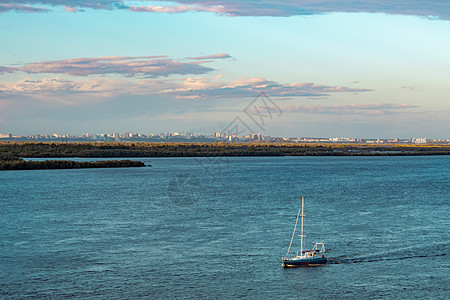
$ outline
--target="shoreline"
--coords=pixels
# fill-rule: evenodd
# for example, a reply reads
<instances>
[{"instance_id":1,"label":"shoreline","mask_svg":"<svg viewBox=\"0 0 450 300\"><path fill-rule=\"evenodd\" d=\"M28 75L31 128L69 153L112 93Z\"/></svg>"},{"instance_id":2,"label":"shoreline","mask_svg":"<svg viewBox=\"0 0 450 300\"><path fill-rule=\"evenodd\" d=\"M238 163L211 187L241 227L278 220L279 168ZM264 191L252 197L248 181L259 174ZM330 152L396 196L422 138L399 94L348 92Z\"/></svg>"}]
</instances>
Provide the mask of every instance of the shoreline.
<instances>
[{"instance_id":1,"label":"shoreline","mask_svg":"<svg viewBox=\"0 0 450 300\"><path fill-rule=\"evenodd\" d=\"M67 160L56 160L34 161L28 161L21 159L0 160L0 171L25 170L35 170L58 169L74 169L97 168L119 168L142 167L147 167L144 163L139 161L125 160L114 160L104 161L86 162L82 162Z\"/></svg>"},{"instance_id":2,"label":"shoreline","mask_svg":"<svg viewBox=\"0 0 450 300\"><path fill-rule=\"evenodd\" d=\"M386 144L367 145L363 144L341 144L333 143L309 144L277 143L173 143L121 142L85 142L73 143L51 142L0 142L0 161L24 158L126 158L153 157L208 157L227 156L231 157L240 156L244 157L249 156L411 156L434 155L450 155L450 145Z\"/></svg>"}]
</instances>

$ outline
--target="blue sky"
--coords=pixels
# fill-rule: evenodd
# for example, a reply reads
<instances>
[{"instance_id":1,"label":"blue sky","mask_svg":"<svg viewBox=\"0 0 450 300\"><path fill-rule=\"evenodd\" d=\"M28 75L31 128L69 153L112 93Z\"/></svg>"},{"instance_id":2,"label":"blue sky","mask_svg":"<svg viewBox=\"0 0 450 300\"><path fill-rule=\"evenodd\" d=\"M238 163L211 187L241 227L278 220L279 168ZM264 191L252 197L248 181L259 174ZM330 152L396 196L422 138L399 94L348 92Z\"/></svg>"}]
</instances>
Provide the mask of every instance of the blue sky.
<instances>
[{"instance_id":1,"label":"blue sky","mask_svg":"<svg viewBox=\"0 0 450 300\"><path fill-rule=\"evenodd\" d=\"M450 6L444 1L353 1L197 1L161 2L149 1L7 0L0 3L0 133L30 134L45 133L125 132L156 133L168 131L189 131L206 135L223 129L238 116L246 116L243 111L262 91L284 112L267 119L261 133L275 136L410 137L449 138L450 88Z\"/></svg>"}]
</instances>

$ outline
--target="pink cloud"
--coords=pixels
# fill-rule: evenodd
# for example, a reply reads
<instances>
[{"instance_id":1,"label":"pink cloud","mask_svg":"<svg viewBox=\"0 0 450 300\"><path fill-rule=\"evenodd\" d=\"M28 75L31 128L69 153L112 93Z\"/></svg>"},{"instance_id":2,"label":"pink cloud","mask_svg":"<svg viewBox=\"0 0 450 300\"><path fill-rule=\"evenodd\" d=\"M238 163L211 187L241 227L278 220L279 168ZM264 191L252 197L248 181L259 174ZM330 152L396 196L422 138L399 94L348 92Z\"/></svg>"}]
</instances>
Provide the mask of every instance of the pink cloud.
<instances>
[{"instance_id":1,"label":"pink cloud","mask_svg":"<svg viewBox=\"0 0 450 300\"><path fill-rule=\"evenodd\" d=\"M184 4L192 4L201 7L223 6L220 13L232 16L282 16L309 15L336 12L365 13L381 13L407 15L427 16L436 16L446 20L450 19L450 4L448 1L436 0L369 0L362 1L358 0L299 0L295 1L289 0L269 0L263 1L241 0L195 0L194 2L189 0L163 0L161 1L174 2Z\"/></svg>"},{"instance_id":2,"label":"pink cloud","mask_svg":"<svg viewBox=\"0 0 450 300\"><path fill-rule=\"evenodd\" d=\"M78 12L83 10L80 10L74 7L66 6L65 5L64 9L66 12L70 12L74 13L72 12Z\"/></svg>"},{"instance_id":3,"label":"pink cloud","mask_svg":"<svg viewBox=\"0 0 450 300\"><path fill-rule=\"evenodd\" d=\"M63 95L79 93L94 93L96 90L101 91L101 85L97 84L101 81L75 81L56 78L44 78L46 79L32 80L27 79L12 83L5 83L7 82L0 83L0 91L7 95L22 95L37 96L42 95L46 96L51 95Z\"/></svg>"},{"instance_id":4,"label":"pink cloud","mask_svg":"<svg viewBox=\"0 0 450 300\"><path fill-rule=\"evenodd\" d=\"M51 10L41 7L36 7L28 5L25 5L12 3L10 4L0 4L0 13L3 12L13 11L31 13L39 13L48 12Z\"/></svg>"},{"instance_id":5,"label":"pink cloud","mask_svg":"<svg viewBox=\"0 0 450 300\"><path fill-rule=\"evenodd\" d=\"M164 92L175 94L181 98L188 98L192 97L199 98L232 98L253 97L261 92L265 92L272 97L315 97L326 96L331 93L354 92L352 93L373 91L370 89L359 89L340 86L328 86L311 83L279 83L274 81L270 81L264 78L251 78L225 82L221 81L212 80L205 78L187 78L178 86L173 90L168 89Z\"/></svg>"},{"instance_id":6,"label":"pink cloud","mask_svg":"<svg viewBox=\"0 0 450 300\"><path fill-rule=\"evenodd\" d=\"M118 74L126 76L142 76L153 77L168 76L174 74L186 75L187 74L202 74L215 70L212 68L201 65L203 63L198 61L185 63L176 61L165 56L151 56L133 57L107 56L109 57L86 58L82 58L53 61L48 61L29 63L21 67L4 67L0 66L0 73L4 73L23 72L31 74L43 73L64 74L79 76L114 74Z\"/></svg>"},{"instance_id":7,"label":"pink cloud","mask_svg":"<svg viewBox=\"0 0 450 300\"><path fill-rule=\"evenodd\" d=\"M211 12L223 14L229 13L230 11L221 5L208 6L188 5L166 6L153 6L155 5L142 6L130 5L127 10L135 12L145 12L164 13L168 13L170 14L187 12L191 11L202 12Z\"/></svg>"},{"instance_id":8,"label":"pink cloud","mask_svg":"<svg viewBox=\"0 0 450 300\"><path fill-rule=\"evenodd\" d=\"M316 0L267 0L263 1L245 0L163 0L169 5L136 5L136 3L145 3L150 1L144 0L133 1L129 0L2 0L4 8L0 8L0 13L11 10L33 12L44 12L34 5L68 6L69 7L99 9L116 9L137 12L168 13L180 13L192 11L199 12L209 12L233 16L287 16L320 14L336 12L357 13L380 13L406 15L413 15L426 17L433 16L446 20L450 20L450 2L441 0ZM13 5L17 8L9 9L4 5Z\"/></svg>"},{"instance_id":9,"label":"pink cloud","mask_svg":"<svg viewBox=\"0 0 450 300\"><path fill-rule=\"evenodd\" d=\"M124 0L3 0L1 1L6 4L0 4L0 12L12 10L30 12L45 12L50 10L42 8L36 7L38 5L42 5L58 7L82 8L103 9L119 9L124 8ZM7 7L9 6L14 7L15 5L16 8L6 10L2 10L1 6Z\"/></svg>"},{"instance_id":10,"label":"pink cloud","mask_svg":"<svg viewBox=\"0 0 450 300\"><path fill-rule=\"evenodd\" d=\"M340 115L344 114L347 115L351 114L372 115L383 115L403 111L407 109L416 108L417 106L406 104L404 104L374 103L376 104L357 104L335 105L322 105L318 104L308 105L301 105L285 106L281 107L282 111L297 113L320 114Z\"/></svg>"},{"instance_id":11,"label":"pink cloud","mask_svg":"<svg viewBox=\"0 0 450 300\"><path fill-rule=\"evenodd\" d=\"M55 78L51 78L35 80L26 80L10 83L0 83L0 96L7 97L15 95L24 95L33 97L46 96L79 95L94 95L98 97L110 97L120 95L167 95L175 98L186 99L240 98L254 97L263 91L271 97L279 97L283 98L287 96L294 97L324 97L332 93L353 92L369 92L371 89L353 89L345 87L320 85L309 83L291 83L285 84L267 80L263 78L251 78L232 81L220 81L218 76L212 79L197 77L196 78L174 79L153 79L137 80L98 78L91 78L84 80L70 80ZM333 106L322 108L324 113L331 111ZM288 107L287 110L293 110L297 107ZM363 109L362 105L357 109ZM347 109L355 109L354 106Z\"/></svg>"},{"instance_id":12,"label":"pink cloud","mask_svg":"<svg viewBox=\"0 0 450 300\"><path fill-rule=\"evenodd\" d=\"M204 56L190 57L186 57L186 59L199 60L217 59L222 59L233 58L232 56L226 53L219 53L221 54L208 55Z\"/></svg>"}]
</instances>

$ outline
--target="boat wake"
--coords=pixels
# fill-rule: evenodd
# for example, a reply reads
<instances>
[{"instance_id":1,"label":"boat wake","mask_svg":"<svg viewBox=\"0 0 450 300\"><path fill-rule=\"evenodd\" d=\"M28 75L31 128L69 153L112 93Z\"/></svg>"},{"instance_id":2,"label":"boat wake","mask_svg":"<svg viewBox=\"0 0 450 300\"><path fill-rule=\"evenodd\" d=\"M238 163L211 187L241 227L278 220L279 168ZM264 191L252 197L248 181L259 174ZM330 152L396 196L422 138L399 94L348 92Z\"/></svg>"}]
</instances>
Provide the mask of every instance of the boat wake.
<instances>
[{"instance_id":1,"label":"boat wake","mask_svg":"<svg viewBox=\"0 0 450 300\"><path fill-rule=\"evenodd\" d=\"M442 254L424 255L408 256L400 257L396 257L382 258L384 257L376 258L329 258L328 261L329 264L335 264L356 263L365 263L383 261L402 260L406 259L423 258L446 256L445 252Z\"/></svg>"},{"instance_id":2,"label":"boat wake","mask_svg":"<svg viewBox=\"0 0 450 300\"><path fill-rule=\"evenodd\" d=\"M429 250L429 245L425 246L418 247L414 246L383 252L368 254L364 255L350 256L332 257L327 260L329 264L357 263L364 263L384 261L389 261L410 259L421 258L428 258L446 256L448 243L438 243L433 245L435 250L431 252ZM428 247L428 251L424 250Z\"/></svg>"}]
</instances>

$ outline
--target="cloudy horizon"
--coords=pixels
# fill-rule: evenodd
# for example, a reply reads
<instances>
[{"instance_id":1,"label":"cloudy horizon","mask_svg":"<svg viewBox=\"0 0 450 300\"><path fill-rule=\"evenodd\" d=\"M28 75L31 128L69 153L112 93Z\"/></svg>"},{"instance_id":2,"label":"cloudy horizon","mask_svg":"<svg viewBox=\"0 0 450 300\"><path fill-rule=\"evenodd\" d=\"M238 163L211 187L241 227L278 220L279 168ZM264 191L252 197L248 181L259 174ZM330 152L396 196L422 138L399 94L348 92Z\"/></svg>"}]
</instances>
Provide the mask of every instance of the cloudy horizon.
<instances>
[{"instance_id":1,"label":"cloudy horizon","mask_svg":"<svg viewBox=\"0 0 450 300\"><path fill-rule=\"evenodd\" d=\"M3 41L0 54L0 133L28 134L47 133L71 134L131 131L145 133L180 131L208 134L223 129L261 93L265 93L283 112L282 116L268 119L260 131L267 135L288 136L401 137L449 138L450 118L450 56L450 5L442 1L278 1L167 1L7 0L0 3L0 30Z\"/></svg>"}]
</instances>

